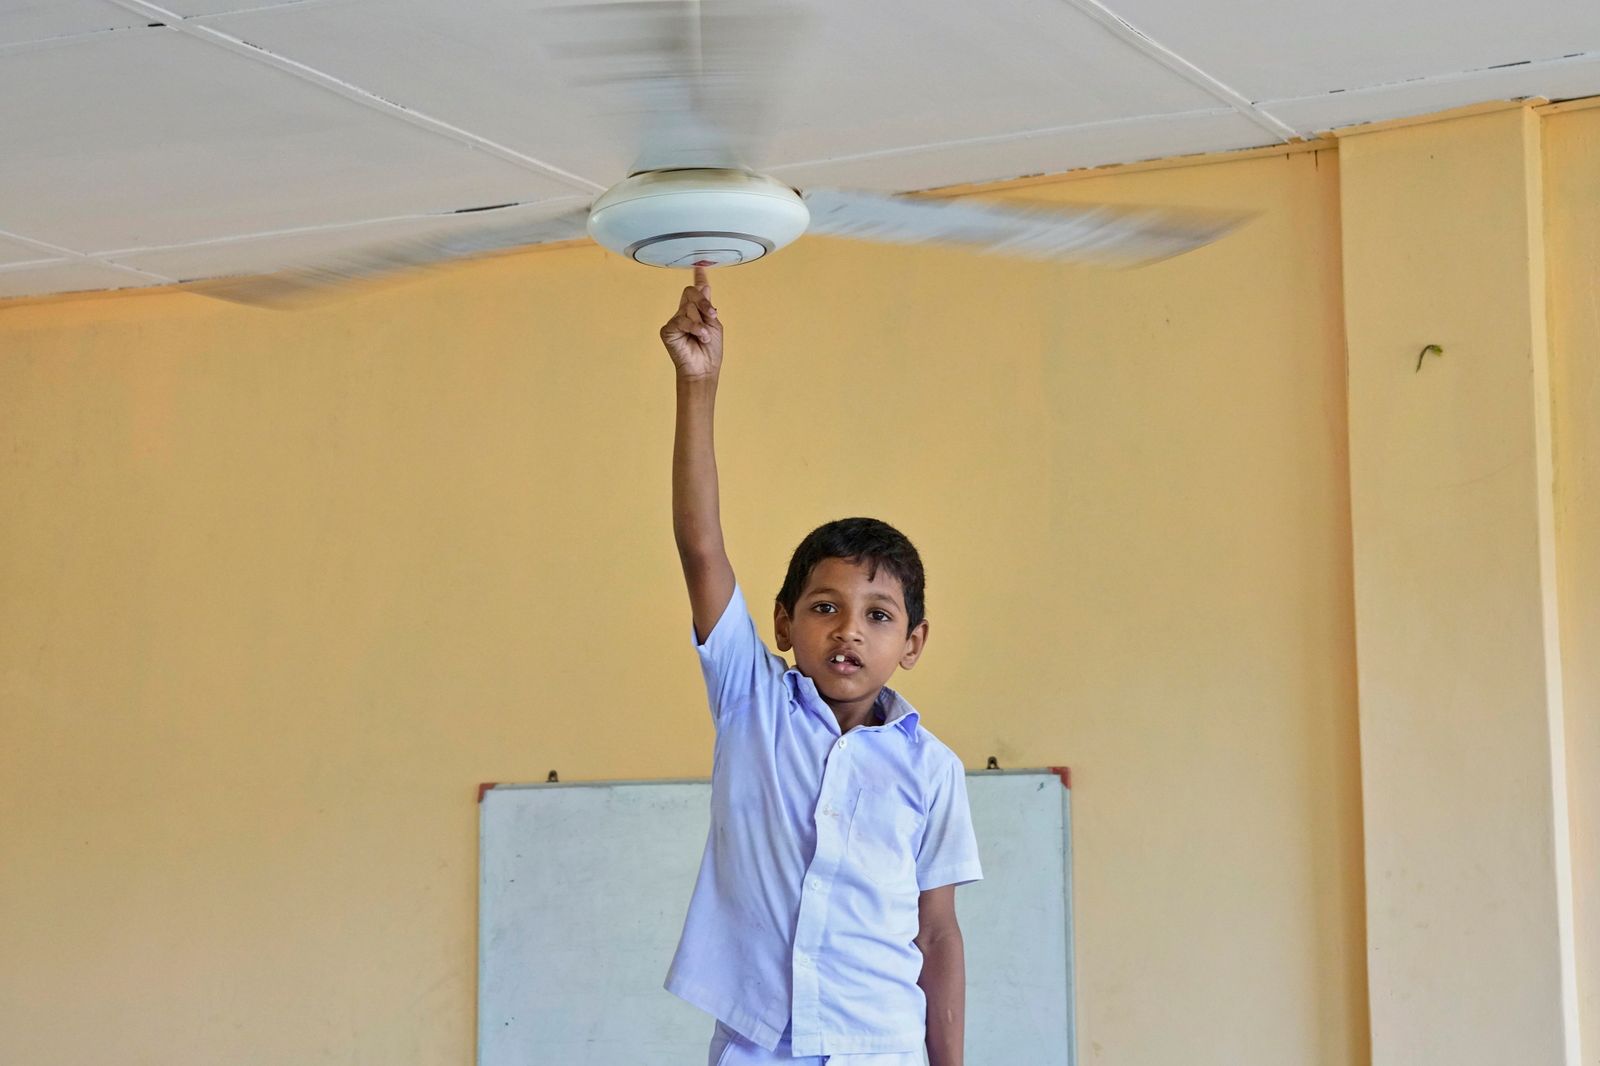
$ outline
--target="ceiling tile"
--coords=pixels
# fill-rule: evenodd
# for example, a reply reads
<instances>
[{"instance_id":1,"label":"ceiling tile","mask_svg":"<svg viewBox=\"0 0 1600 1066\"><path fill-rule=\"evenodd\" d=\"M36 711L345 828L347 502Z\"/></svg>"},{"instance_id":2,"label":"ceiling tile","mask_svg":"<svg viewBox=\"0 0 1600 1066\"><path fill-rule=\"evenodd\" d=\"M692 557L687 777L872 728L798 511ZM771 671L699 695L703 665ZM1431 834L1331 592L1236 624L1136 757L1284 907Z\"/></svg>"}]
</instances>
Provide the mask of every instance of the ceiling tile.
<instances>
[{"instance_id":1,"label":"ceiling tile","mask_svg":"<svg viewBox=\"0 0 1600 1066\"><path fill-rule=\"evenodd\" d=\"M12 54L0 67L0 96L13 111L0 164L0 227L80 251L100 251L322 224L572 195L570 186L391 117L254 60L174 31L92 37L70 46Z\"/></svg>"},{"instance_id":2,"label":"ceiling tile","mask_svg":"<svg viewBox=\"0 0 1600 1066\"><path fill-rule=\"evenodd\" d=\"M1251 100L1282 99L1481 69L1504 63L1552 59L1583 52L1600 52L1600 4L1570 0L1528 0L1514 4L1499 0L1302 0L1267 5L1256 0L1218 0L1200 5L1189 0L1107 0L1107 6L1142 32Z\"/></svg>"},{"instance_id":3,"label":"ceiling tile","mask_svg":"<svg viewBox=\"0 0 1600 1066\"><path fill-rule=\"evenodd\" d=\"M1270 134L1237 113L1230 110L1184 114L930 147L910 152L828 160L774 169L774 175L799 186L849 186L887 191L930 188L945 185L995 180L1124 162L1277 143Z\"/></svg>"},{"instance_id":4,"label":"ceiling tile","mask_svg":"<svg viewBox=\"0 0 1600 1066\"><path fill-rule=\"evenodd\" d=\"M871 4L833 3L800 58L795 90L779 104L771 155L773 165L996 135L1024 129L1054 128L1216 108L1220 100L1146 56L1062 0L1020 0L1003 4L977 4L964 0L884 0Z\"/></svg>"},{"instance_id":5,"label":"ceiling tile","mask_svg":"<svg viewBox=\"0 0 1600 1066\"><path fill-rule=\"evenodd\" d=\"M0 47L110 30L144 26L151 21L119 6L99 0L8 0L0 6Z\"/></svg>"},{"instance_id":6,"label":"ceiling tile","mask_svg":"<svg viewBox=\"0 0 1600 1066\"><path fill-rule=\"evenodd\" d=\"M551 215L551 207L541 206L412 219L395 219L361 225L136 252L117 257L118 263L181 280L267 273L290 267L304 267L396 243L458 237L467 238L488 230L528 227L528 241L554 239L540 233L541 223ZM567 208L584 208L583 201L572 201Z\"/></svg>"},{"instance_id":7,"label":"ceiling tile","mask_svg":"<svg viewBox=\"0 0 1600 1066\"><path fill-rule=\"evenodd\" d=\"M429 0L351 0L345 3L253 11L207 20L206 25L335 76L404 107L418 111L607 186L625 176L632 156L629 146L601 138L571 98L572 92L553 79L543 55L534 45L548 20L549 0L458 0L448 5Z\"/></svg>"},{"instance_id":8,"label":"ceiling tile","mask_svg":"<svg viewBox=\"0 0 1600 1066\"><path fill-rule=\"evenodd\" d=\"M960 0L884 0L868 5L831 0L806 7L814 14L807 32L799 34L792 70L772 108L770 148L761 161L767 165L979 136L1028 127L1051 127L1215 107L1217 99L1148 58L1060 0L1016 0L1005 5L976 5ZM537 42L549 36L548 0L462 0L445 6L430 0L354 0L225 16L207 24L337 76L383 96L604 184L624 177L636 147L587 115L588 97L557 80Z\"/></svg>"},{"instance_id":9,"label":"ceiling tile","mask_svg":"<svg viewBox=\"0 0 1600 1066\"><path fill-rule=\"evenodd\" d=\"M76 260L64 260L18 269L0 269L0 298L6 298L66 292L127 288L161 284L158 280L100 265Z\"/></svg>"},{"instance_id":10,"label":"ceiling tile","mask_svg":"<svg viewBox=\"0 0 1600 1066\"><path fill-rule=\"evenodd\" d=\"M1600 57L1504 68L1453 78L1442 78L1292 100L1264 102L1259 107L1308 136L1343 126L1432 113L1471 103L1539 96L1554 100L1600 94Z\"/></svg>"}]
</instances>

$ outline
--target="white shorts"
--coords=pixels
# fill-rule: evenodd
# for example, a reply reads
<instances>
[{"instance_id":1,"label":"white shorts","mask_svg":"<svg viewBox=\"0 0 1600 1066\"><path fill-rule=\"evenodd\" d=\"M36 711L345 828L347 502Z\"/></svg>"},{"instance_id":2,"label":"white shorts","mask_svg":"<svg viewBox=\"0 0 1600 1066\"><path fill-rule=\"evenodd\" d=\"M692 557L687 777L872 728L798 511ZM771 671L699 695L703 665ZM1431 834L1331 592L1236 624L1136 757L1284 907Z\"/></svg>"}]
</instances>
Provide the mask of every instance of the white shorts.
<instances>
[{"instance_id":1,"label":"white shorts","mask_svg":"<svg viewBox=\"0 0 1600 1066\"><path fill-rule=\"evenodd\" d=\"M769 1051L737 1034L718 1021L709 1047L708 1066L765 1066L776 1063L818 1066L926 1066L925 1051L812 1056L793 1056L787 1030L774 1050Z\"/></svg>"}]
</instances>

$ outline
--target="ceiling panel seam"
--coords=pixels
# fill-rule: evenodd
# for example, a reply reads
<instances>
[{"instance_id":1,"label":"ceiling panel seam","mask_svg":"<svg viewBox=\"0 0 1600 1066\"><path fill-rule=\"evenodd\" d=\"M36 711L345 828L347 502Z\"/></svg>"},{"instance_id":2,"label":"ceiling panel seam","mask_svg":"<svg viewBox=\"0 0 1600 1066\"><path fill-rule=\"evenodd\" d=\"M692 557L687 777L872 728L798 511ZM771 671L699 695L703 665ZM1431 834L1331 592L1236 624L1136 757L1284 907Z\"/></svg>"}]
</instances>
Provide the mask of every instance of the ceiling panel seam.
<instances>
[{"instance_id":1,"label":"ceiling panel seam","mask_svg":"<svg viewBox=\"0 0 1600 1066\"><path fill-rule=\"evenodd\" d=\"M87 257L87 253L81 252L35 238L29 237L17 232L4 229L0 229L0 237L18 242L41 251L47 252L56 257L81 258Z\"/></svg>"},{"instance_id":2,"label":"ceiling panel seam","mask_svg":"<svg viewBox=\"0 0 1600 1066\"><path fill-rule=\"evenodd\" d=\"M49 49L102 38L112 34L140 31L149 28L145 26L131 26L127 27L107 27L93 30L74 32L20 41L0 43L0 55L14 54Z\"/></svg>"},{"instance_id":3,"label":"ceiling panel seam","mask_svg":"<svg viewBox=\"0 0 1600 1066\"><path fill-rule=\"evenodd\" d=\"M1102 120L1047 127L1038 127L998 134L925 143L783 164L770 168L775 173L803 167L890 157L944 149L1026 140L1063 133L1102 130L1117 127L1140 125L1175 119L1196 119L1236 114L1236 110L1230 106Z\"/></svg>"},{"instance_id":4,"label":"ceiling panel seam","mask_svg":"<svg viewBox=\"0 0 1600 1066\"><path fill-rule=\"evenodd\" d=\"M197 22L245 14L276 13L300 10L309 7L324 6L339 0L279 0L279 2L249 5L220 11L200 12L180 17L190 22Z\"/></svg>"},{"instance_id":5,"label":"ceiling panel seam","mask_svg":"<svg viewBox=\"0 0 1600 1066\"><path fill-rule=\"evenodd\" d=\"M1328 91L1302 96L1277 98L1261 101L1257 106L1263 109L1289 104L1297 104L1325 99L1331 96L1356 96L1386 92L1401 88L1422 87L1474 81L1503 70L1528 71L1543 71L1569 66L1579 66L1600 60L1600 52L1580 52L1550 59L1498 64L1485 67L1387 82L1375 83Z\"/></svg>"},{"instance_id":6,"label":"ceiling panel seam","mask_svg":"<svg viewBox=\"0 0 1600 1066\"><path fill-rule=\"evenodd\" d=\"M93 252L92 257L109 259L147 253L184 250L270 239L356 229L393 223L448 220L457 215L479 213L470 209L464 211L415 213L253 232L158 245L144 245ZM564 205L574 208L587 206L587 199L558 197L550 199L502 205L497 208L510 210L520 207L537 207L542 214L547 208L554 214Z\"/></svg>"},{"instance_id":7,"label":"ceiling panel seam","mask_svg":"<svg viewBox=\"0 0 1600 1066\"><path fill-rule=\"evenodd\" d=\"M83 256L82 261L110 269L115 272L130 274L150 282L161 284L174 284L177 279L151 271L90 256Z\"/></svg>"},{"instance_id":8,"label":"ceiling panel seam","mask_svg":"<svg viewBox=\"0 0 1600 1066\"><path fill-rule=\"evenodd\" d=\"M21 272L41 267L73 264L74 260L59 258L48 258L50 259L29 260L20 262L0 264L0 273Z\"/></svg>"},{"instance_id":9,"label":"ceiling panel seam","mask_svg":"<svg viewBox=\"0 0 1600 1066\"><path fill-rule=\"evenodd\" d=\"M1102 25L1122 41L1191 83L1221 100L1256 125L1265 129L1281 140L1296 139L1301 135L1292 127L1256 107L1249 99L1158 42L1095 0L1066 0L1070 5Z\"/></svg>"},{"instance_id":10,"label":"ceiling panel seam","mask_svg":"<svg viewBox=\"0 0 1600 1066\"><path fill-rule=\"evenodd\" d=\"M0 274L30 274L37 270L52 270L60 267L81 266L85 265L103 267L115 274L129 274L147 285L177 285L177 279L116 263L106 263L85 254L72 259L31 259L24 263L6 263L0 266ZM102 284L99 289L110 289L116 286ZM0 299L11 299L7 296L0 296Z\"/></svg>"},{"instance_id":11,"label":"ceiling panel seam","mask_svg":"<svg viewBox=\"0 0 1600 1066\"><path fill-rule=\"evenodd\" d=\"M374 111L495 156L503 160L588 192L604 191L604 185L496 142L427 114L396 103L341 78L207 26L192 23L186 17L142 0L108 0L113 4L166 23L171 29L259 62L362 105Z\"/></svg>"},{"instance_id":12,"label":"ceiling panel seam","mask_svg":"<svg viewBox=\"0 0 1600 1066\"><path fill-rule=\"evenodd\" d=\"M163 275L107 260L95 254L81 252L0 228L0 237L52 254L52 259L31 261L27 264L10 264L14 267L48 265L60 265L64 263L84 263L104 267L113 271L127 273L160 283L172 283L173 279Z\"/></svg>"}]
</instances>

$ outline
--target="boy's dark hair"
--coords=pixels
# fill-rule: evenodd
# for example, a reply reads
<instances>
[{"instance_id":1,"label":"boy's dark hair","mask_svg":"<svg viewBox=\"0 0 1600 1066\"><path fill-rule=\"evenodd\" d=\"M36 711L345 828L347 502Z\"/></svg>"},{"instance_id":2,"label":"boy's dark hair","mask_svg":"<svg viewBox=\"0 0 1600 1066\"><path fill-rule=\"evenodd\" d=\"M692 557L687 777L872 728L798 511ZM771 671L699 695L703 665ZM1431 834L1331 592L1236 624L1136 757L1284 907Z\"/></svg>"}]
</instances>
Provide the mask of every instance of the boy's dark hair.
<instances>
[{"instance_id":1,"label":"boy's dark hair","mask_svg":"<svg viewBox=\"0 0 1600 1066\"><path fill-rule=\"evenodd\" d=\"M868 567L869 579L875 576L880 565L900 581L907 611L907 633L924 620L925 575L919 554L906 536L885 522L873 518L854 517L832 521L819 527L806 536L795 550L776 600L792 618L806 580L817 565L826 558L839 558Z\"/></svg>"}]
</instances>

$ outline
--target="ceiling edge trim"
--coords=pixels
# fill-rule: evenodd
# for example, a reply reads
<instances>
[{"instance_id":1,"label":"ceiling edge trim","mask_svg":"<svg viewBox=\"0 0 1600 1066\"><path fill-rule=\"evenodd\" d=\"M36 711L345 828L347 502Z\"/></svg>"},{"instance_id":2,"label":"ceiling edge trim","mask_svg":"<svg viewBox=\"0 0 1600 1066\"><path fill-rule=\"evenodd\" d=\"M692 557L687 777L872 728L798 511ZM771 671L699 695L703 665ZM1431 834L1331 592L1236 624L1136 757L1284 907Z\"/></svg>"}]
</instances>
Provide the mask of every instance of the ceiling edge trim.
<instances>
[{"instance_id":1,"label":"ceiling edge trim","mask_svg":"<svg viewBox=\"0 0 1600 1066\"><path fill-rule=\"evenodd\" d=\"M1535 108L1549 103L1544 97L1532 96L1519 98L1482 102L1436 112L1344 126L1327 131L1328 135L1338 140L1344 140L1359 136L1414 126L1450 121L1503 111Z\"/></svg>"},{"instance_id":2,"label":"ceiling edge trim","mask_svg":"<svg viewBox=\"0 0 1600 1066\"><path fill-rule=\"evenodd\" d=\"M1600 95L1565 100L1553 103L1538 104L1534 106L1534 110L1542 116L1600 108Z\"/></svg>"},{"instance_id":3,"label":"ceiling edge trim","mask_svg":"<svg viewBox=\"0 0 1600 1066\"><path fill-rule=\"evenodd\" d=\"M945 197L973 195L1055 184L1119 174L1182 168L1242 161L1263 157L1284 156L1316 151L1337 150L1337 140L1330 136L1288 143L1192 154L1126 163L1109 164L1048 174L1040 174L988 182L966 183L928 189L906 194L912 196Z\"/></svg>"}]
</instances>

